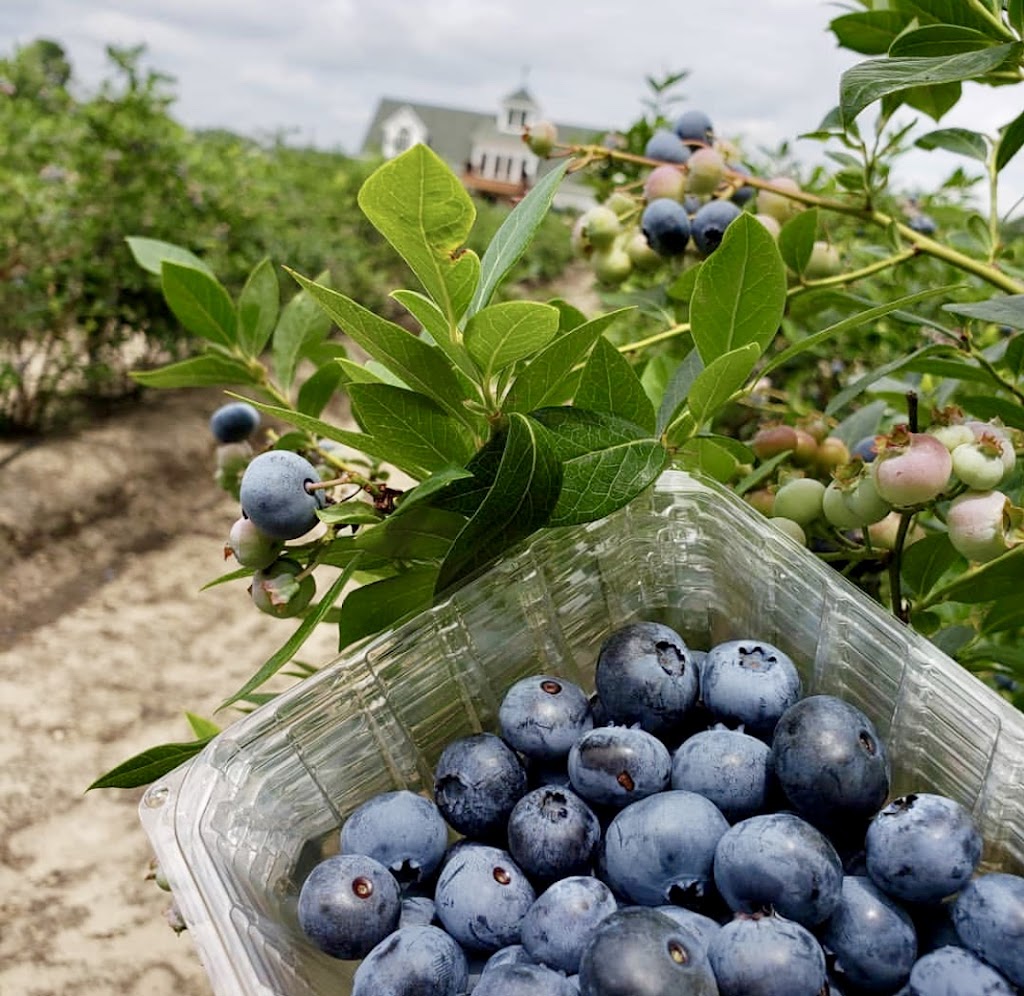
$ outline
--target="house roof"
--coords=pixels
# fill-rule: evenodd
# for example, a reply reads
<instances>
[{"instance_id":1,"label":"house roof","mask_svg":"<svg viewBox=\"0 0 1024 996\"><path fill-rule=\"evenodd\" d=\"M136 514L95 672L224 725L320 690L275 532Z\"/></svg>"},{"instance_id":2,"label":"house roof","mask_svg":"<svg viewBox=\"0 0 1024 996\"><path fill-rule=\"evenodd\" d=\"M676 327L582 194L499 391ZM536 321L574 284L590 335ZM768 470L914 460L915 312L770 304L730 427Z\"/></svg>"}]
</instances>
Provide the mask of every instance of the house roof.
<instances>
[{"instance_id":1,"label":"house roof","mask_svg":"<svg viewBox=\"0 0 1024 996\"><path fill-rule=\"evenodd\" d=\"M504 98L504 102L527 102L536 106L536 102L530 93L523 86L518 89Z\"/></svg>"}]
</instances>

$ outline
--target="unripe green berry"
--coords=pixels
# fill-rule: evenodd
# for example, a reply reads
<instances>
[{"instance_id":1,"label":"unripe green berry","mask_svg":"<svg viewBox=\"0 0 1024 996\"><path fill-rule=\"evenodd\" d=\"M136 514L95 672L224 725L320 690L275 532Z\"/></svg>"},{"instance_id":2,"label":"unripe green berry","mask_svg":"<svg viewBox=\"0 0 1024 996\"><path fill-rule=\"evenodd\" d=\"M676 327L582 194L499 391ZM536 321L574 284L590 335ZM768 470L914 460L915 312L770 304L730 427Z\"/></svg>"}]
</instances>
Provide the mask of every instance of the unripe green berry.
<instances>
[{"instance_id":1,"label":"unripe green berry","mask_svg":"<svg viewBox=\"0 0 1024 996\"><path fill-rule=\"evenodd\" d=\"M699 148L691 156L686 165L687 173L687 182L686 189L688 193L699 195L713 193L725 178L725 163L720 153L710 148Z\"/></svg>"},{"instance_id":2,"label":"unripe green berry","mask_svg":"<svg viewBox=\"0 0 1024 996\"><path fill-rule=\"evenodd\" d=\"M253 602L260 611L279 618L288 618L296 616L308 606L315 593L315 582L311 574L297 581L295 577L303 571L302 565L291 559L281 558L265 569L255 572L250 590Z\"/></svg>"},{"instance_id":3,"label":"unripe green berry","mask_svg":"<svg viewBox=\"0 0 1024 996\"><path fill-rule=\"evenodd\" d=\"M637 208L637 201L628 194L620 191L614 191L607 199L604 203L605 207L613 211L620 220L636 210Z\"/></svg>"},{"instance_id":4,"label":"unripe green berry","mask_svg":"<svg viewBox=\"0 0 1024 996\"><path fill-rule=\"evenodd\" d=\"M997 486L1002 480L1006 472L1002 458L1000 444L989 435L984 441L973 441L958 446L951 452L952 469L957 478L971 489L978 491L987 491Z\"/></svg>"},{"instance_id":5,"label":"unripe green berry","mask_svg":"<svg viewBox=\"0 0 1024 996\"><path fill-rule=\"evenodd\" d=\"M782 193L759 188L757 196L757 205L759 213L771 216L781 225L803 210L803 205L787 197ZM800 192L800 187L793 179L786 177L776 177L769 181L773 187L780 191Z\"/></svg>"},{"instance_id":6,"label":"unripe green berry","mask_svg":"<svg viewBox=\"0 0 1024 996\"><path fill-rule=\"evenodd\" d=\"M837 468L848 462L850 458L849 450L844 442L839 437L829 436L817 442L817 448L815 456L815 464L819 472L827 477Z\"/></svg>"},{"instance_id":7,"label":"unripe green berry","mask_svg":"<svg viewBox=\"0 0 1024 996\"><path fill-rule=\"evenodd\" d=\"M773 238L777 240L781 231L781 226L778 220L774 217L768 214L762 213L756 213L753 216L769 233Z\"/></svg>"},{"instance_id":8,"label":"unripe green berry","mask_svg":"<svg viewBox=\"0 0 1024 996\"><path fill-rule=\"evenodd\" d=\"M826 489L823 483L811 478L799 478L789 481L777 490L775 497L773 516L791 519L802 526L807 526L821 516L823 509L822 505L824 493Z\"/></svg>"},{"instance_id":9,"label":"unripe green berry","mask_svg":"<svg viewBox=\"0 0 1024 996\"><path fill-rule=\"evenodd\" d=\"M964 443L972 443L975 438L974 434L968 426L962 423L951 423L951 424L931 426L928 430L928 434L933 436L941 442L951 452Z\"/></svg>"},{"instance_id":10,"label":"unripe green berry","mask_svg":"<svg viewBox=\"0 0 1024 996\"><path fill-rule=\"evenodd\" d=\"M239 517L232 526L224 550L225 559L233 554L240 565L247 568L262 569L270 566L277 558L284 544L261 532L252 521L244 517Z\"/></svg>"},{"instance_id":11,"label":"unripe green berry","mask_svg":"<svg viewBox=\"0 0 1024 996\"><path fill-rule=\"evenodd\" d=\"M592 255L590 261L594 272L600 282L611 285L621 284L632 272L633 264L631 257L626 250L616 244L607 249L595 251Z\"/></svg>"},{"instance_id":12,"label":"unripe green berry","mask_svg":"<svg viewBox=\"0 0 1024 996\"><path fill-rule=\"evenodd\" d=\"M806 534L802 526L797 522L789 518L778 516L773 516L770 520L774 527L785 533L801 545L806 546Z\"/></svg>"},{"instance_id":13,"label":"unripe green berry","mask_svg":"<svg viewBox=\"0 0 1024 996\"><path fill-rule=\"evenodd\" d=\"M611 209L600 205L590 209L583 215L582 234L591 247L595 249L606 248L612 245L616 237L621 231L621 226L618 216Z\"/></svg>"},{"instance_id":14,"label":"unripe green berry","mask_svg":"<svg viewBox=\"0 0 1024 996\"><path fill-rule=\"evenodd\" d=\"M843 268L838 250L829 243L820 240L813 243L811 254L803 274L808 280L814 280L826 278L838 274Z\"/></svg>"},{"instance_id":15,"label":"unripe green berry","mask_svg":"<svg viewBox=\"0 0 1024 996\"><path fill-rule=\"evenodd\" d=\"M549 121L540 121L530 127L527 140L528 145L532 152L542 158L546 158L551 152L557 141L557 127Z\"/></svg>"},{"instance_id":16,"label":"unripe green berry","mask_svg":"<svg viewBox=\"0 0 1024 996\"><path fill-rule=\"evenodd\" d=\"M633 265L638 270L646 272L655 270L663 264L663 258L650 247L645 236L638 230L629 240L626 245L626 250Z\"/></svg>"}]
</instances>

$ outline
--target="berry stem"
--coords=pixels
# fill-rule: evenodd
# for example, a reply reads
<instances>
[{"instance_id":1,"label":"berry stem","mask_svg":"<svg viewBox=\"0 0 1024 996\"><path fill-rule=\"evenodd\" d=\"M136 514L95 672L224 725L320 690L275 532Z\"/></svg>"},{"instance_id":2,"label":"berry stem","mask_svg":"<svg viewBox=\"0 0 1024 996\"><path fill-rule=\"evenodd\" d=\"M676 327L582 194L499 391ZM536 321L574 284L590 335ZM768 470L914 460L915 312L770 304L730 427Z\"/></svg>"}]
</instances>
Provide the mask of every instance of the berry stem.
<instances>
[{"instance_id":1,"label":"berry stem","mask_svg":"<svg viewBox=\"0 0 1024 996\"><path fill-rule=\"evenodd\" d=\"M916 513L913 509L901 513L899 526L894 546L893 555L889 565L890 592L893 613L904 623L909 623L910 614L909 606L904 600L902 595L901 576L902 554L911 523Z\"/></svg>"}]
</instances>

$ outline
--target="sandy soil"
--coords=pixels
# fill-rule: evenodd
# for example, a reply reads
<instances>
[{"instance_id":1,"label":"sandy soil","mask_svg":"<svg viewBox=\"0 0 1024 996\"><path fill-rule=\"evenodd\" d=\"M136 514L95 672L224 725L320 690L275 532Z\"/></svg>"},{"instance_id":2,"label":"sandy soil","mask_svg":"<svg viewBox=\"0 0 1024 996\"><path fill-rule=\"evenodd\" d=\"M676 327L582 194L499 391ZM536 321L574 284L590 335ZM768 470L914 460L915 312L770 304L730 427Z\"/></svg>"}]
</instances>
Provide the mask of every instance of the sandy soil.
<instances>
[{"instance_id":1,"label":"sandy soil","mask_svg":"<svg viewBox=\"0 0 1024 996\"><path fill-rule=\"evenodd\" d=\"M199 593L200 585L223 571L222 543L238 507L212 484L213 448L205 421L223 395L214 391L154 392L146 400L76 434L26 448L0 442L0 687L0 994L10 996L209 996L210 990L187 933L177 936L162 917L170 897L145 878L151 852L135 813L142 790L83 792L98 775L150 745L192 739L183 709L207 716L277 648L294 624L264 617L253 609L241 581ZM565 296L589 312L599 310L588 269L578 266L548 294ZM333 656L332 633L325 626L303 649L302 659L321 664Z\"/></svg>"}]
</instances>

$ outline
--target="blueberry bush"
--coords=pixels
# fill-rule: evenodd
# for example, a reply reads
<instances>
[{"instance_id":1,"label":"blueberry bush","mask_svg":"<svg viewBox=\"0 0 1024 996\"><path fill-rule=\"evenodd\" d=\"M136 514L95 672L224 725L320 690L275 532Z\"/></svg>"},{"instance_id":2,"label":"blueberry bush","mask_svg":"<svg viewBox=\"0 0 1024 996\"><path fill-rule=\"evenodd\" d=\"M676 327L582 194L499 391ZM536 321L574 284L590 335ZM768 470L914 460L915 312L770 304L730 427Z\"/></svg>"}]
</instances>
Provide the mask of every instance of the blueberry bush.
<instances>
[{"instance_id":1,"label":"blueberry bush","mask_svg":"<svg viewBox=\"0 0 1024 996\"><path fill-rule=\"evenodd\" d=\"M249 442L221 444L218 479L241 498L243 517L284 546L282 568L241 566L212 583L243 580L264 612L301 618L284 644L221 707L252 708L267 700L264 683L288 665L317 624L333 625L343 649L417 612L534 532L601 518L633 499L670 465L708 474L742 494L775 525L809 547L1009 698L1024 707L1022 479L1017 456L1024 427L1024 275L1021 238L998 210L999 173L1024 145L1024 113L992 136L957 127L919 133L896 114L907 107L939 121L957 105L963 81L999 86L1019 82L1024 58L1024 8L1019 2L866 1L831 23L839 44L870 57L842 75L837 105L812 132L837 168L791 177L784 148L773 167L748 163L703 110L672 111L671 89L683 74L653 81L650 113L611 141L564 146L547 124L525 139L558 161L478 251L472 248L476 207L458 179L428 147L416 146L376 169L359 189L358 207L419 283L374 308L356 300L345 283L291 268L298 291L282 305L277 272L265 259L233 295L200 256L165 242L130 238L137 263L158 277L170 311L205 347L187 360L134 375L144 386L222 385L288 430L265 432L254 459ZM607 287L613 310L590 319L566 302L497 297L543 223L557 186L568 170L591 172L601 204L582 215L567 240ZM954 151L967 161L940 190L910 197L895 182L901 152L911 144ZM215 726L202 722L194 742L157 747L107 773L96 786L144 784L202 748ZM983 169L987 208L978 212L969 197L971 163ZM323 416L338 393L349 404L355 429ZM290 450L301 463L265 459ZM394 487L395 469L414 483Z\"/></svg>"}]
</instances>

